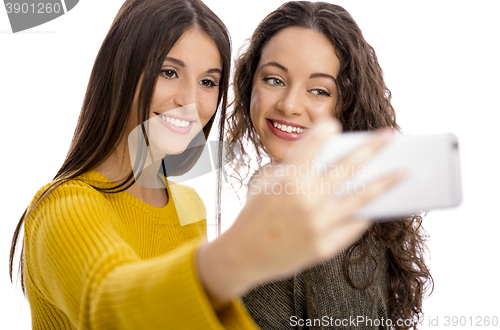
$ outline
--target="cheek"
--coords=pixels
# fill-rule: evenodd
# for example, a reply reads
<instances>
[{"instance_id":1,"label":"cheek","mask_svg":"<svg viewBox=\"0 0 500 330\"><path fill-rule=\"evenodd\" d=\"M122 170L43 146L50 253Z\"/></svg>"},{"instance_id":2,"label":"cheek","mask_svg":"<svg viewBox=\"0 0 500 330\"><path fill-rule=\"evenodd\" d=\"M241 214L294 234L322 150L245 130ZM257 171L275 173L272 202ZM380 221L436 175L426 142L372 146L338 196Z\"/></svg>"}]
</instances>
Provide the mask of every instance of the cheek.
<instances>
[{"instance_id":1,"label":"cheek","mask_svg":"<svg viewBox=\"0 0 500 330\"><path fill-rule=\"evenodd\" d=\"M332 102L323 103L318 105L318 104L312 107L314 109L311 111L309 111L309 115L312 122L316 122L318 120L322 118L329 117L334 117L334 113L336 104L336 100L332 100Z\"/></svg>"},{"instance_id":2,"label":"cheek","mask_svg":"<svg viewBox=\"0 0 500 330\"><path fill-rule=\"evenodd\" d=\"M258 109L258 102L259 96L258 98L258 93L254 92L253 91L251 96L250 103L250 116L253 124L254 123L255 123L257 115Z\"/></svg>"},{"instance_id":3,"label":"cheek","mask_svg":"<svg viewBox=\"0 0 500 330\"><path fill-rule=\"evenodd\" d=\"M172 86L167 85L165 80L163 79L158 79L155 85L151 101L151 107L152 109L160 107L162 107L164 103L167 103L170 99L171 101L171 94L175 93Z\"/></svg>"},{"instance_id":4,"label":"cheek","mask_svg":"<svg viewBox=\"0 0 500 330\"><path fill-rule=\"evenodd\" d=\"M256 127L258 122L263 120L269 108L269 104L272 103L271 96L272 95L268 95L259 88L255 88L252 92L250 103L250 115L251 119Z\"/></svg>"},{"instance_id":5,"label":"cheek","mask_svg":"<svg viewBox=\"0 0 500 330\"><path fill-rule=\"evenodd\" d=\"M201 98L199 103L198 114L203 125L204 126L216 112L217 108L218 93L213 93L213 95L206 95Z\"/></svg>"}]
</instances>

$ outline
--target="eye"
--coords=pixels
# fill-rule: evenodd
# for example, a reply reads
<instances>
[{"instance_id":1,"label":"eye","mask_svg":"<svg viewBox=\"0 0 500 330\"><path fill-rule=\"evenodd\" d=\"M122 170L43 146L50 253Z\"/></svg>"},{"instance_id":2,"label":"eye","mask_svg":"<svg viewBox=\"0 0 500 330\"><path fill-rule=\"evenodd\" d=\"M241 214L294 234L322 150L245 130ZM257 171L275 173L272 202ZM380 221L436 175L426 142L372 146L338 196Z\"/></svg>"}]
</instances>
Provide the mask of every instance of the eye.
<instances>
[{"instance_id":1,"label":"eye","mask_svg":"<svg viewBox=\"0 0 500 330\"><path fill-rule=\"evenodd\" d=\"M332 95L325 90L321 89L314 89L310 91L312 92L311 93L321 97L329 97Z\"/></svg>"},{"instance_id":2,"label":"eye","mask_svg":"<svg viewBox=\"0 0 500 330\"><path fill-rule=\"evenodd\" d=\"M284 84L283 80L280 79L275 77L267 77L263 79L266 83L272 86L280 87L285 85Z\"/></svg>"},{"instance_id":3,"label":"eye","mask_svg":"<svg viewBox=\"0 0 500 330\"><path fill-rule=\"evenodd\" d=\"M178 78L178 76L176 70L172 69L164 69L160 71L160 73L163 77L167 79L171 79Z\"/></svg>"},{"instance_id":4,"label":"eye","mask_svg":"<svg viewBox=\"0 0 500 330\"><path fill-rule=\"evenodd\" d=\"M200 81L199 84L204 87L211 88L218 86L218 85L214 80L210 79L204 79Z\"/></svg>"}]
</instances>

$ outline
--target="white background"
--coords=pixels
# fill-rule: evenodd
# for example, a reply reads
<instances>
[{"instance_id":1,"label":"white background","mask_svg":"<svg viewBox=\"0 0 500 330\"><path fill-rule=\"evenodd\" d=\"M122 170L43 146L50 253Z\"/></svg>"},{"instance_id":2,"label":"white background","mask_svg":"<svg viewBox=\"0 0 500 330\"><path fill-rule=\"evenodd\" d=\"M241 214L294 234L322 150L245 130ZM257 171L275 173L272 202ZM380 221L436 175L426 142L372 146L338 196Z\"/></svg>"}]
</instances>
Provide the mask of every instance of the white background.
<instances>
[{"instance_id":1,"label":"white background","mask_svg":"<svg viewBox=\"0 0 500 330\"><path fill-rule=\"evenodd\" d=\"M404 1L335 1L350 12L362 30L367 41L375 48L396 108L398 122L407 134L454 132L460 140L463 184L463 204L457 209L430 213L423 221L430 236L430 265L436 285L434 293L424 304L426 318L437 318L442 329L446 316L473 317L474 325L478 316L500 317L498 274L500 216L496 207L498 202L498 137L500 74L500 28L498 1L422 1L411 3ZM4 6L0 6L0 56L1 162L2 186L0 199L2 216L0 234L0 323L2 329L30 329L29 307L20 290L11 285L8 278L8 257L12 234L20 216L36 191L51 180L62 163L70 143L95 57L122 0L82 0L72 11L53 21L24 32L12 34ZM232 35L234 55L262 18L281 4L280 0L250 1L206 0L206 4L226 23ZM209 209L209 220L213 219L213 193L197 187ZM226 202L223 210L226 229L238 211L238 207L228 207Z\"/></svg>"}]
</instances>

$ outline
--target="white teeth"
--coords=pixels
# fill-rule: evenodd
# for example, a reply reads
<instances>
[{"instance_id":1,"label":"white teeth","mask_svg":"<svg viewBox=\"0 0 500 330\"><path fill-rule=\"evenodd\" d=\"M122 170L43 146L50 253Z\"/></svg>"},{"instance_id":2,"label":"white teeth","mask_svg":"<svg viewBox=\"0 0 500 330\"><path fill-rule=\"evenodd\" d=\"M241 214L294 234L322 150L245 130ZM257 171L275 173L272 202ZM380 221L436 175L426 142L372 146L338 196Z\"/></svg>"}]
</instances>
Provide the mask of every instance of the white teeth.
<instances>
[{"instance_id":1,"label":"white teeth","mask_svg":"<svg viewBox=\"0 0 500 330\"><path fill-rule=\"evenodd\" d=\"M272 122L273 126L279 129L284 132L291 133L299 133L299 134L304 132L307 130L304 128L296 127L284 125L281 124L276 122Z\"/></svg>"},{"instance_id":2,"label":"white teeth","mask_svg":"<svg viewBox=\"0 0 500 330\"><path fill-rule=\"evenodd\" d=\"M191 121L187 121L176 119L171 118L167 116L161 115L159 115L161 119L162 119L175 126L183 128L189 126L190 122Z\"/></svg>"}]
</instances>

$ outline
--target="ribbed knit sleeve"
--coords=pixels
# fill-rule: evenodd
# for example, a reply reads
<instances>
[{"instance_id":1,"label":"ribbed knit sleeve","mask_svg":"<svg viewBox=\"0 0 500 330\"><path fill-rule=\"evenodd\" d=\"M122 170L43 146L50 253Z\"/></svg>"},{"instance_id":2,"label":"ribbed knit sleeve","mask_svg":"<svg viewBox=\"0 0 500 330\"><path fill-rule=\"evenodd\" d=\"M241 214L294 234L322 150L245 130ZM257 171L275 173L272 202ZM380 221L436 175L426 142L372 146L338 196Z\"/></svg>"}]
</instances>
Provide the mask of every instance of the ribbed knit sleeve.
<instances>
[{"instance_id":1,"label":"ribbed knit sleeve","mask_svg":"<svg viewBox=\"0 0 500 330\"><path fill-rule=\"evenodd\" d=\"M194 239L162 255L147 259L140 258L137 253L118 233L120 218L105 197L89 185L74 183L59 186L47 196L25 222L25 274L27 291L31 306L34 329L216 329L257 329L239 301L234 301L221 311L215 312L198 277L195 262L195 252L204 239Z\"/></svg>"}]
</instances>

